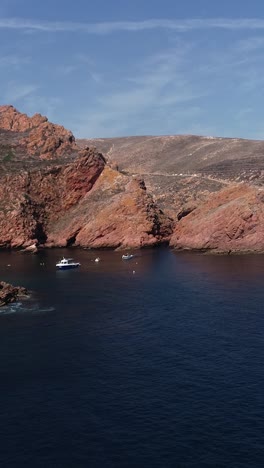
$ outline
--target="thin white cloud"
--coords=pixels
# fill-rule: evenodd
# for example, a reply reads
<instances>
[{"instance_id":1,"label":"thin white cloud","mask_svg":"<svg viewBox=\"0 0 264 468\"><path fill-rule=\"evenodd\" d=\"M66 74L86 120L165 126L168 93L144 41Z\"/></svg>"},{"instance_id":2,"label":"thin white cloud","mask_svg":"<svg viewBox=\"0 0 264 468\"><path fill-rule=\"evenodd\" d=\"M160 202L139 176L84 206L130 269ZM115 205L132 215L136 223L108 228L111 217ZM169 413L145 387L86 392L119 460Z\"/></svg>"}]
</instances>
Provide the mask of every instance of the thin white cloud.
<instances>
[{"instance_id":1,"label":"thin white cloud","mask_svg":"<svg viewBox=\"0 0 264 468\"><path fill-rule=\"evenodd\" d=\"M100 93L93 102L93 106L88 106L73 119L74 132L80 137L92 137L117 136L134 134L194 133L215 135L220 134L228 136L247 134L250 138L249 111L240 114L240 120L235 118L241 106L246 109L257 107L252 100L256 91L261 93L264 85L262 60L258 59L263 42L256 36L225 43L225 47L207 47L202 40L198 42L181 41L174 47L160 51L140 63L135 62L132 71L120 69L117 87L114 76L109 77L108 86L101 88ZM252 49L252 53L245 53L247 48Z\"/></svg>"},{"instance_id":2,"label":"thin white cloud","mask_svg":"<svg viewBox=\"0 0 264 468\"><path fill-rule=\"evenodd\" d=\"M92 112L84 112L78 115L78 124L75 128L79 136L109 136L127 134L131 127L151 128L151 123L156 127L160 127L160 121L164 122L170 118L173 119L175 115L175 107L178 106L178 115L183 116L183 109L188 105L192 108L188 117L197 117L201 110L199 106L192 104L205 95L205 91L201 91L194 83L189 81L184 69L187 50L182 43L179 46L148 58L134 69L134 75L123 79L119 83L119 90L113 89L114 83L109 83L109 91L102 94L97 98Z\"/></svg>"},{"instance_id":3,"label":"thin white cloud","mask_svg":"<svg viewBox=\"0 0 264 468\"><path fill-rule=\"evenodd\" d=\"M15 55L2 55L4 56L0 56L0 67L20 67L18 66L29 64L31 60L30 57L23 57Z\"/></svg>"},{"instance_id":4,"label":"thin white cloud","mask_svg":"<svg viewBox=\"0 0 264 468\"><path fill-rule=\"evenodd\" d=\"M246 53L251 53L258 50L263 50L264 46L264 37L262 36L252 36L245 39L240 40L237 45L237 49L241 52Z\"/></svg>"},{"instance_id":5,"label":"thin white cloud","mask_svg":"<svg viewBox=\"0 0 264 468\"><path fill-rule=\"evenodd\" d=\"M2 94L5 102L17 104L26 112L40 112L45 114L52 120L62 123L73 130L76 135L84 137L116 136L142 133L147 134L181 133L220 134L231 136L237 134L251 136L261 135L261 128L253 133L253 128L260 119L256 113L261 108L259 98L264 88L262 55L264 46L264 20L217 19L185 20L149 20L140 22L80 23L46 23L19 19L0 20L0 29L5 27L26 32L45 32L38 37L39 41L51 41L53 46L54 36L47 32L62 32L96 34L108 34L120 31L169 30L180 32L210 30L244 30L243 35L224 35L223 41L208 42L205 34L198 35L195 41L187 36L175 46L175 34L169 35L170 41L162 42L155 49L162 48L151 57L142 57L139 44L135 43L135 52L129 61L116 60L117 53L122 58L123 50L113 52L113 61L110 65L99 49L94 58L79 52L72 54L71 61L68 56L65 63L60 63L61 57L57 60L54 72L69 76L58 91L59 99L51 98L52 87L48 88L46 80L50 83L44 73L39 79L42 91L48 94L42 97L40 89L32 84L19 84L17 78L6 87L4 81L15 75L2 73ZM7 49L0 58L0 67L16 66L20 59L17 49L10 49L15 51L13 56L7 56ZM70 113L64 112L63 96L66 92L73 93L76 89L76 100L80 99L78 106L73 105ZM241 105L245 110L239 114ZM211 99L200 99L209 95Z\"/></svg>"},{"instance_id":6,"label":"thin white cloud","mask_svg":"<svg viewBox=\"0 0 264 468\"><path fill-rule=\"evenodd\" d=\"M62 64L56 68L56 72L60 75L65 75L63 76L69 75L76 71L77 70L77 66L72 64Z\"/></svg>"},{"instance_id":7,"label":"thin white cloud","mask_svg":"<svg viewBox=\"0 0 264 468\"><path fill-rule=\"evenodd\" d=\"M39 87L31 84L20 84L16 82L13 81L8 83L6 89L4 93L4 100L6 103L10 103L12 104L25 98L28 97L34 93L38 88Z\"/></svg>"},{"instance_id":8,"label":"thin white cloud","mask_svg":"<svg viewBox=\"0 0 264 468\"><path fill-rule=\"evenodd\" d=\"M44 22L32 19L12 18L0 18L0 29L9 29L44 32L76 32L94 34L108 34L120 31L135 32L158 29L173 30L179 32L187 32L193 30L214 29L237 30L264 30L264 19L254 18L236 18L232 19L226 18L203 18L199 19L195 18L191 19L174 20L168 19L149 19L142 21L129 21L107 22L88 23L76 22Z\"/></svg>"},{"instance_id":9,"label":"thin white cloud","mask_svg":"<svg viewBox=\"0 0 264 468\"><path fill-rule=\"evenodd\" d=\"M97 84L102 84L103 82L103 78L102 74L96 72L90 71L88 72L92 80Z\"/></svg>"}]
</instances>

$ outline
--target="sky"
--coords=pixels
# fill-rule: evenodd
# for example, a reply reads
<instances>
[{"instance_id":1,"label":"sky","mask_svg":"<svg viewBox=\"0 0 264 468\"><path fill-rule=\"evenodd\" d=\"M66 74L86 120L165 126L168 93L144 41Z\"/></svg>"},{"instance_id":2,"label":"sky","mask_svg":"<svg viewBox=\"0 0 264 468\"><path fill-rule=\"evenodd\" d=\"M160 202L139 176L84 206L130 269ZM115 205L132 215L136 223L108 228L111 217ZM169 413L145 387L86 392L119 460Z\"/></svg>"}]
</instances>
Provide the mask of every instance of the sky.
<instances>
[{"instance_id":1,"label":"sky","mask_svg":"<svg viewBox=\"0 0 264 468\"><path fill-rule=\"evenodd\" d=\"M96 138L138 135L158 135L191 134L258 139L264 139L264 4L262 0L103 0L0 0L0 104L12 104L20 111L29 114L40 113L71 130L77 138Z\"/></svg>"}]
</instances>

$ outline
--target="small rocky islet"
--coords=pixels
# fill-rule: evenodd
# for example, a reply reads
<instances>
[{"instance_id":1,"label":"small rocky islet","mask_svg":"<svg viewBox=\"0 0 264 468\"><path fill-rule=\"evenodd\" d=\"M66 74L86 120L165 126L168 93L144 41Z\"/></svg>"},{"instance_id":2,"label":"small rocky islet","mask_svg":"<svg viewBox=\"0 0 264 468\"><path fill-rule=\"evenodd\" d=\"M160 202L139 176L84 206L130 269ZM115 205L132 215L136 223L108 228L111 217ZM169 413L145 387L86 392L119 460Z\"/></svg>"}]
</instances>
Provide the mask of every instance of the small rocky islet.
<instances>
[{"instance_id":1,"label":"small rocky islet","mask_svg":"<svg viewBox=\"0 0 264 468\"><path fill-rule=\"evenodd\" d=\"M23 287L19 286L14 286L10 284L3 281L0 281L0 307L5 306L18 300L27 298L29 297L29 293L27 289Z\"/></svg>"}]
</instances>

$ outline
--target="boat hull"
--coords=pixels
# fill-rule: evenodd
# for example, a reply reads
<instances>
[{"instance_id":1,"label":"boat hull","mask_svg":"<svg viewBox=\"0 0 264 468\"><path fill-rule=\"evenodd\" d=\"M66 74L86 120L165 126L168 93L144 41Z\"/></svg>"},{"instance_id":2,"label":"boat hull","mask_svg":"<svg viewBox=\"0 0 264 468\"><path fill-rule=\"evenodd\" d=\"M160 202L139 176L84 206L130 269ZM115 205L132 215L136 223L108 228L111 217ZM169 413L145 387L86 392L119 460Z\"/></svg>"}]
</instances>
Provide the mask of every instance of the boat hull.
<instances>
[{"instance_id":1,"label":"boat hull","mask_svg":"<svg viewBox=\"0 0 264 468\"><path fill-rule=\"evenodd\" d=\"M60 270L64 270L75 269L79 267L79 264L75 264L77 265L66 265L58 266L57 264L56 268Z\"/></svg>"}]
</instances>

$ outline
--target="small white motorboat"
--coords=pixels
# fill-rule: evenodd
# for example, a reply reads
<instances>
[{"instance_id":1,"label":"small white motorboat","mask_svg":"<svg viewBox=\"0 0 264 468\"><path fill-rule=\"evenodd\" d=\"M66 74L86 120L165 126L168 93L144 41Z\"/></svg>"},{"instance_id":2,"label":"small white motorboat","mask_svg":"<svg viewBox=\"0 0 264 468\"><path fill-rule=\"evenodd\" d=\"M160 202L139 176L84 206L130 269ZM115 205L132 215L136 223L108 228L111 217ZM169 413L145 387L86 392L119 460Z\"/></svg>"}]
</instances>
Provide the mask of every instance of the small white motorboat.
<instances>
[{"instance_id":1,"label":"small white motorboat","mask_svg":"<svg viewBox=\"0 0 264 468\"><path fill-rule=\"evenodd\" d=\"M95 257L95 261L97 264L100 260L100 258L98 256L96 259Z\"/></svg>"},{"instance_id":2,"label":"small white motorboat","mask_svg":"<svg viewBox=\"0 0 264 468\"><path fill-rule=\"evenodd\" d=\"M133 258L135 256L131 254L124 254L123 256L122 254L122 259L125 260L129 260Z\"/></svg>"},{"instance_id":3,"label":"small white motorboat","mask_svg":"<svg viewBox=\"0 0 264 468\"><path fill-rule=\"evenodd\" d=\"M80 263L76 262L74 262L72 258L65 258L63 257L56 265L57 268L60 269L71 269L76 268L80 266Z\"/></svg>"}]
</instances>

